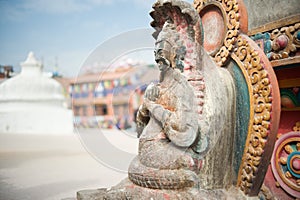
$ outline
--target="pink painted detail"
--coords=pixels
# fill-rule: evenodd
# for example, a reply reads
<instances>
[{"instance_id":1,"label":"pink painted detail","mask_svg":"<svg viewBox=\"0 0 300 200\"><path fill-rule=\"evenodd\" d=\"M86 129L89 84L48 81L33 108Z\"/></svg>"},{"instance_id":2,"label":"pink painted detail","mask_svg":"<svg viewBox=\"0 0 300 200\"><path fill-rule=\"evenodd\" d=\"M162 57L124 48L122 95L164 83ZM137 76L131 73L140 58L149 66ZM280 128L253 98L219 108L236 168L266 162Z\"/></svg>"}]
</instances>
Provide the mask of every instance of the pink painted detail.
<instances>
[{"instance_id":1,"label":"pink painted detail","mask_svg":"<svg viewBox=\"0 0 300 200\"><path fill-rule=\"evenodd\" d=\"M163 196L164 199L166 200L170 200L170 196L168 194L164 193Z\"/></svg>"},{"instance_id":2,"label":"pink painted detail","mask_svg":"<svg viewBox=\"0 0 300 200\"><path fill-rule=\"evenodd\" d=\"M300 170L300 158L295 158L294 160L293 158L292 164L293 168L297 170L297 171Z\"/></svg>"},{"instance_id":3,"label":"pink painted detail","mask_svg":"<svg viewBox=\"0 0 300 200\"><path fill-rule=\"evenodd\" d=\"M192 66L187 65L189 66L185 66L184 70L186 71L190 71L191 67Z\"/></svg>"},{"instance_id":4,"label":"pink painted detail","mask_svg":"<svg viewBox=\"0 0 300 200\"><path fill-rule=\"evenodd\" d=\"M294 89L293 87L293 91L296 95L300 90L299 86L298 89L296 86Z\"/></svg>"},{"instance_id":5,"label":"pink painted detail","mask_svg":"<svg viewBox=\"0 0 300 200\"><path fill-rule=\"evenodd\" d=\"M216 53L221 47L223 44L224 39L226 35L226 25L224 22L224 18L220 8L214 5L211 5L207 8L202 10L200 13L204 31L204 47L206 51L210 54Z\"/></svg>"},{"instance_id":6,"label":"pink painted detail","mask_svg":"<svg viewBox=\"0 0 300 200\"><path fill-rule=\"evenodd\" d=\"M281 97L281 103L282 107L287 108L295 108L296 106L292 100L290 98L286 97Z\"/></svg>"},{"instance_id":7,"label":"pink painted detail","mask_svg":"<svg viewBox=\"0 0 300 200\"><path fill-rule=\"evenodd\" d=\"M202 167L202 163L203 165L202 160L198 160L198 169L200 170Z\"/></svg>"},{"instance_id":8,"label":"pink painted detail","mask_svg":"<svg viewBox=\"0 0 300 200\"><path fill-rule=\"evenodd\" d=\"M136 187L136 185L134 184L129 184L131 185L127 185L126 187L132 189Z\"/></svg>"},{"instance_id":9,"label":"pink painted detail","mask_svg":"<svg viewBox=\"0 0 300 200\"><path fill-rule=\"evenodd\" d=\"M187 53L193 53L195 51L193 49L189 49L188 51L187 49Z\"/></svg>"},{"instance_id":10,"label":"pink painted detail","mask_svg":"<svg viewBox=\"0 0 300 200\"><path fill-rule=\"evenodd\" d=\"M280 35L276 40L277 44L278 44L280 49L284 49L287 45L289 40L287 36L285 35Z\"/></svg>"}]
</instances>

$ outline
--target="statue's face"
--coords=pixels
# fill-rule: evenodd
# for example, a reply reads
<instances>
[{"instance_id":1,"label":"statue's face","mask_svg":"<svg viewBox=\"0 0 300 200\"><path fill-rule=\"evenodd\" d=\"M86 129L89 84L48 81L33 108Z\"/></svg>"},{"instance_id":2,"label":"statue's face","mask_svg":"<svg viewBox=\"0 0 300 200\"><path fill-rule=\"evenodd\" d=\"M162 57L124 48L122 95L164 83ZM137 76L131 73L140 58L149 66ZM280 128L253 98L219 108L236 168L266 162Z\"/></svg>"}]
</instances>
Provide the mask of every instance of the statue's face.
<instances>
[{"instance_id":1,"label":"statue's face","mask_svg":"<svg viewBox=\"0 0 300 200\"><path fill-rule=\"evenodd\" d=\"M155 52L155 60L157 64L160 71L165 71L169 66L170 68L170 63L167 59L164 54L165 54L163 49L157 49Z\"/></svg>"},{"instance_id":2,"label":"statue's face","mask_svg":"<svg viewBox=\"0 0 300 200\"><path fill-rule=\"evenodd\" d=\"M170 56L169 48L170 44L165 41L162 41L156 44L155 52L155 61L157 62L159 70L162 71L164 71L170 67L169 54Z\"/></svg>"}]
</instances>

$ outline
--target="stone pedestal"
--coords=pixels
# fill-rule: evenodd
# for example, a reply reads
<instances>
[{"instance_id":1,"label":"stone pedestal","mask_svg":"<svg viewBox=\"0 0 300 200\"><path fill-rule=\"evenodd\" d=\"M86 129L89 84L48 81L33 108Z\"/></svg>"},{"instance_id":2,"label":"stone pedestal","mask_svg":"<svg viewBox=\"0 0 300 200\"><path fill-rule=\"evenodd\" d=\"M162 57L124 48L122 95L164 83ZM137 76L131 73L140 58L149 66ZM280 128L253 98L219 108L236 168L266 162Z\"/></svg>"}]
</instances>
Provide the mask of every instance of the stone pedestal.
<instances>
[{"instance_id":1,"label":"stone pedestal","mask_svg":"<svg viewBox=\"0 0 300 200\"><path fill-rule=\"evenodd\" d=\"M242 200L251 199L259 199L247 197L238 189L233 187L228 190L223 189L215 190L199 190L195 188L190 188L186 190L158 190L140 187L134 184L130 180L126 179L119 184L111 188L104 188L92 190L84 190L77 192L77 200L123 200L127 199L134 200L148 199L157 200L180 200L184 199L197 200L206 200L219 199L217 200L228 199Z\"/></svg>"}]
</instances>

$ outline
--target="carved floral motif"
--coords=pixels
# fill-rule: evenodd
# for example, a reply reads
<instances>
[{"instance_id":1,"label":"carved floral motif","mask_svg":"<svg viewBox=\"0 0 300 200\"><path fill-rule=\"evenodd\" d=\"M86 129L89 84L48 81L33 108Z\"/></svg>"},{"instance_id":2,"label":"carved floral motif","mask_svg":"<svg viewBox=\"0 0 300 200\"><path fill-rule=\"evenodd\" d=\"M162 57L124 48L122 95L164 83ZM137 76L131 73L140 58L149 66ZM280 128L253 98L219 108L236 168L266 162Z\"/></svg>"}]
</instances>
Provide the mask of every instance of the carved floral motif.
<instances>
[{"instance_id":1,"label":"carved floral motif","mask_svg":"<svg viewBox=\"0 0 300 200\"><path fill-rule=\"evenodd\" d=\"M265 70L260 58L259 53L250 45L246 39L239 35L237 44L238 46L236 51L234 52L237 57L243 64L244 69L248 76L251 85L250 92L253 98L253 107L254 115L252 123L249 128L248 140L243 159L242 164L240 171L240 179L238 183L243 191L247 194L252 186L252 182L256 175L258 168L261 163L261 159L264 152L265 145L268 139L268 135L270 131L271 110L272 104L272 95L271 86L267 71Z\"/></svg>"},{"instance_id":2,"label":"carved floral motif","mask_svg":"<svg viewBox=\"0 0 300 200\"><path fill-rule=\"evenodd\" d=\"M195 0L194 2L194 6L198 12L199 13L204 7L212 2L217 2L219 3L226 14L227 15L222 17L226 18L227 32L224 40L222 45L219 50L214 56L214 60L217 64L219 66L223 66L229 58L234 48L235 43L236 43L239 32L240 27L239 18L240 18L238 1L236 0L219 0L215 1L209 0Z\"/></svg>"},{"instance_id":3,"label":"carved floral motif","mask_svg":"<svg viewBox=\"0 0 300 200\"><path fill-rule=\"evenodd\" d=\"M299 22L288 26L284 26L280 28L273 29L269 31L261 33L258 33L252 36L251 38L256 41L263 50L270 60L278 60L287 58L292 57L294 57L296 53L300 50L300 24Z\"/></svg>"},{"instance_id":4,"label":"carved floral motif","mask_svg":"<svg viewBox=\"0 0 300 200\"><path fill-rule=\"evenodd\" d=\"M300 132L289 132L280 136L276 143L273 155L271 162L272 171L277 182L276 183L277 186L283 188L286 192L295 197L299 197L300 193ZM300 129L300 122L298 122L292 130L296 131Z\"/></svg>"}]
</instances>

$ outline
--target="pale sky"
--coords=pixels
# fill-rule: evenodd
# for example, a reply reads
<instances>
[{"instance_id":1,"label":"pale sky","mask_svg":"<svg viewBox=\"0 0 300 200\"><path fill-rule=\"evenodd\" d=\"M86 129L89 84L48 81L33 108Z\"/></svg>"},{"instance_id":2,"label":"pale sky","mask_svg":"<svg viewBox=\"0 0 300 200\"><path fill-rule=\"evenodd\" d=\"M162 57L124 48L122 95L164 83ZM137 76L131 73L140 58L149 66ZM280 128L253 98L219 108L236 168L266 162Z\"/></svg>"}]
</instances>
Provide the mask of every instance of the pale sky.
<instances>
[{"instance_id":1,"label":"pale sky","mask_svg":"<svg viewBox=\"0 0 300 200\"><path fill-rule=\"evenodd\" d=\"M13 65L16 71L20 70L19 63L25 60L29 51L33 51L38 59L43 61L45 71L53 71L57 59L59 70L61 74L68 77L77 75L91 53L100 48L105 49L107 53L113 53L108 59L117 59L125 53L128 58L133 57L142 60L146 60L147 63L151 62L153 51L149 49L152 44L151 32L149 12L155 0L52 0L0 0L0 11L1 15L0 20L0 65ZM125 51L117 52L114 42L126 46ZM133 36L140 33L141 37ZM188 0L191 4L194 0ZM142 36L146 36L144 40Z\"/></svg>"}]
</instances>

